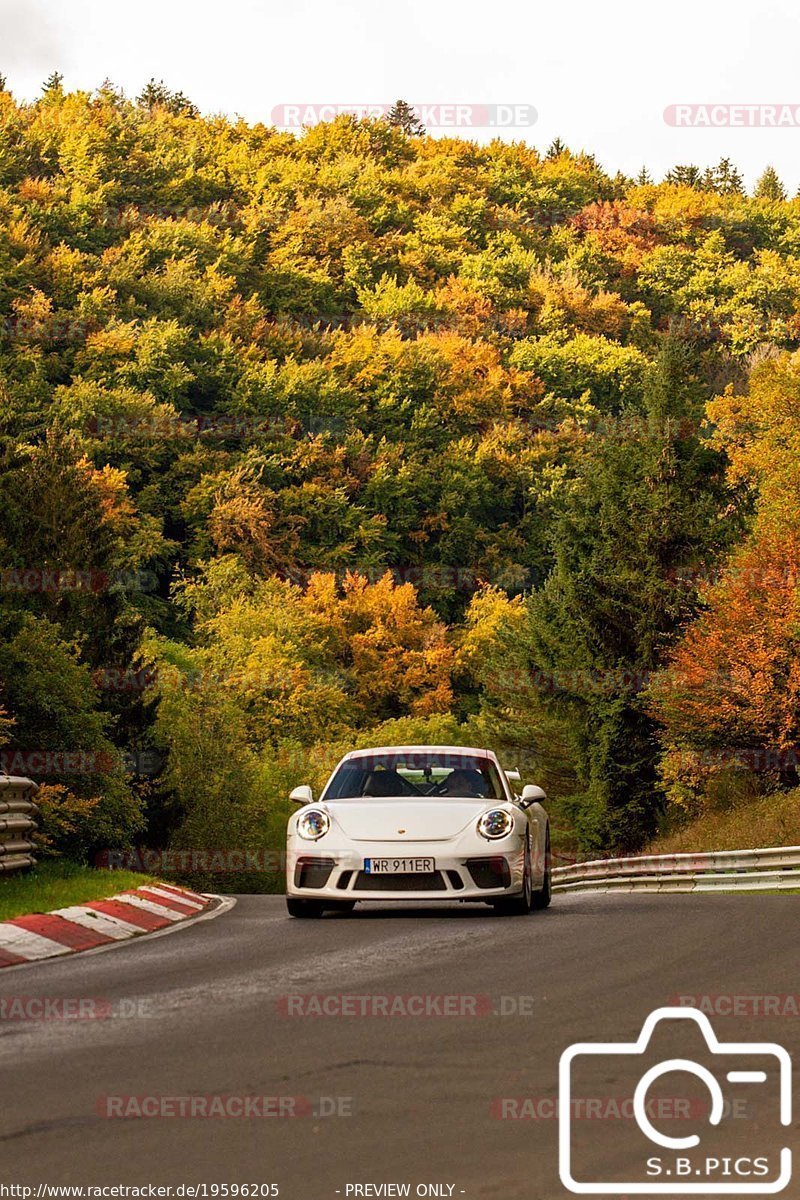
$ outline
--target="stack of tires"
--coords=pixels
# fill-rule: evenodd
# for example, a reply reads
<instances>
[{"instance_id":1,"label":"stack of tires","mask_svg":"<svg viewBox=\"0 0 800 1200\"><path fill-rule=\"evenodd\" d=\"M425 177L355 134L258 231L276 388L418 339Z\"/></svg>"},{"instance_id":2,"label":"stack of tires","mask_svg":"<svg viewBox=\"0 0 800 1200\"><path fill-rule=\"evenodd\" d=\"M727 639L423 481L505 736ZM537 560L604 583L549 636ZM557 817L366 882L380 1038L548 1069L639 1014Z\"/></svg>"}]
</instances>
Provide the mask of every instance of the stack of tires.
<instances>
[{"instance_id":1,"label":"stack of tires","mask_svg":"<svg viewBox=\"0 0 800 1200\"><path fill-rule=\"evenodd\" d=\"M0 775L0 875L29 868L35 864L33 835L37 827L36 818L38 810L34 801L37 785L29 779L15 776Z\"/></svg>"}]
</instances>

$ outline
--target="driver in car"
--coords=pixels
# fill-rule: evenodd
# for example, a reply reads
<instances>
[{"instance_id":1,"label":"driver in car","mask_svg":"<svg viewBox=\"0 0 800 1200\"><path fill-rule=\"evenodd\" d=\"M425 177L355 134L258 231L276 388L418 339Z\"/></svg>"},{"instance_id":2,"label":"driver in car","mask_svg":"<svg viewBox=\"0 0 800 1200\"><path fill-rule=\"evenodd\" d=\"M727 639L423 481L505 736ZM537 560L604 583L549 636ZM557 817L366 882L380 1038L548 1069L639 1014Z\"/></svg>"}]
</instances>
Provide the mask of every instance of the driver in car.
<instances>
[{"instance_id":1,"label":"driver in car","mask_svg":"<svg viewBox=\"0 0 800 1200\"><path fill-rule=\"evenodd\" d=\"M484 778L480 771L470 768L455 768L439 787L439 794L449 796L469 798L484 798L487 794L487 786Z\"/></svg>"}]
</instances>

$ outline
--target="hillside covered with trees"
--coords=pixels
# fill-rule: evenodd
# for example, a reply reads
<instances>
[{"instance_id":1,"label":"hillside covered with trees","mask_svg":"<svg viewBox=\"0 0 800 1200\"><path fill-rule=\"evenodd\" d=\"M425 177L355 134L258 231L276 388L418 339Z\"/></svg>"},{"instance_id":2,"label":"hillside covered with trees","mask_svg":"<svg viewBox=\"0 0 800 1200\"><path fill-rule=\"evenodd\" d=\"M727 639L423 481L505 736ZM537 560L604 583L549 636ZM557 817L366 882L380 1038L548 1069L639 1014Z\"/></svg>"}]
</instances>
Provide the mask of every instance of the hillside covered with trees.
<instances>
[{"instance_id":1,"label":"hillside covered with trees","mask_svg":"<svg viewBox=\"0 0 800 1200\"><path fill-rule=\"evenodd\" d=\"M498 141L483 145L342 117L297 136L197 111L188 99L153 83L133 102L108 85L93 94L65 92L55 76L31 105L0 90L0 755L5 770L38 778L50 844L77 858L135 844L198 849L279 849L291 786L320 782L346 748L401 740L488 744L550 791L563 843L586 853L637 850L670 821L738 796L795 787L800 739L800 525L800 200L787 198L773 169L748 197L733 166L678 167L662 182L609 175L592 156Z\"/></svg>"}]
</instances>

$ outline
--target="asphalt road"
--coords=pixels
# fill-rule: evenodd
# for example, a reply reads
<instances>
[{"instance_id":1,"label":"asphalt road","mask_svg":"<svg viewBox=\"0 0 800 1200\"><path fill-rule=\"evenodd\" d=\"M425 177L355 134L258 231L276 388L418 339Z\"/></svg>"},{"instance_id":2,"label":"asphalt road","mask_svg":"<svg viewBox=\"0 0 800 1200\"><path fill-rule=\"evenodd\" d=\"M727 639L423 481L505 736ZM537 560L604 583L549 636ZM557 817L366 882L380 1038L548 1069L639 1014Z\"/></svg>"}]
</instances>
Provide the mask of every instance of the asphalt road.
<instances>
[{"instance_id":1,"label":"asphalt road","mask_svg":"<svg viewBox=\"0 0 800 1200\"><path fill-rule=\"evenodd\" d=\"M175 932L111 950L0 972L0 1106L0 1182L8 1184L277 1184L284 1200L333 1200L355 1184L409 1183L446 1185L443 1195L535 1200L567 1195L557 1176L557 1122L552 1115L561 1052L574 1041L633 1041L648 1013L679 996L765 997L798 993L798 899L792 896L583 896L556 897L549 912L504 919L479 906L415 911L406 906L362 909L317 921L289 920L280 897L242 896L230 911ZM295 1117L106 1117L130 1096L151 1098L263 1096L293 1098ZM757 1016L752 998L741 1015L715 1016L714 1026L723 1040L780 1041L790 1052L799 1051L799 1016ZM345 1016L288 1015L292 1004L313 1012L313 996L360 995L377 1008L400 995L403 1004L454 1005L460 1015ZM100 1019L31 1021L9 1018L10 1006L31 997L93 998L127 1014ZM598 1171L613 1172L629 1152L632 1122L611 1117L581 1123ZM743 1146L743 1123L724 1122L721 1137L731 1148ZM619 1077L612 1068L592 1085L618 1095ZM519 1097L533 1103L535 1119L513 1119ZM680 1029L665 1041L664 1051L679 1049Z\"/></svg>"}]
</instances>

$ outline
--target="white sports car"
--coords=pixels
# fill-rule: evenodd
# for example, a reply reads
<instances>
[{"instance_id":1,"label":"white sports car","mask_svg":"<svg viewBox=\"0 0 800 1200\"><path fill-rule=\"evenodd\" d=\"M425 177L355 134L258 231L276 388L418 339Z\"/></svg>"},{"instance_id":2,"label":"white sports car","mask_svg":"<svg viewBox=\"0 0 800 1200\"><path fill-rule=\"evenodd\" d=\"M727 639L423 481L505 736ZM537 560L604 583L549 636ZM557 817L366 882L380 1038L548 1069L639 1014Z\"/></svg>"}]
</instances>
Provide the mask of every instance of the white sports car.
<instances>
[{"instance_id":1,"label":"white sports car","mask_svg":"<svg viewBox=\"0 0 800 1200\"><path fill-rule=\"evenodd\" d=\"M361 900L471 901L489 903L503 913L522 914L549 905L551 894L551 862L549 820L540 802L546 798L542 789L529 784L518 797L510 785L520 779L518 771L503 771L492 751L459 747L407 746L354 751L342 758L316 803L307 785L293 789L290 799L303 807L289 819L287 835L287 906L292 917L319 917L326 910L349 911Z\"/></svg>"}]
</instances>

